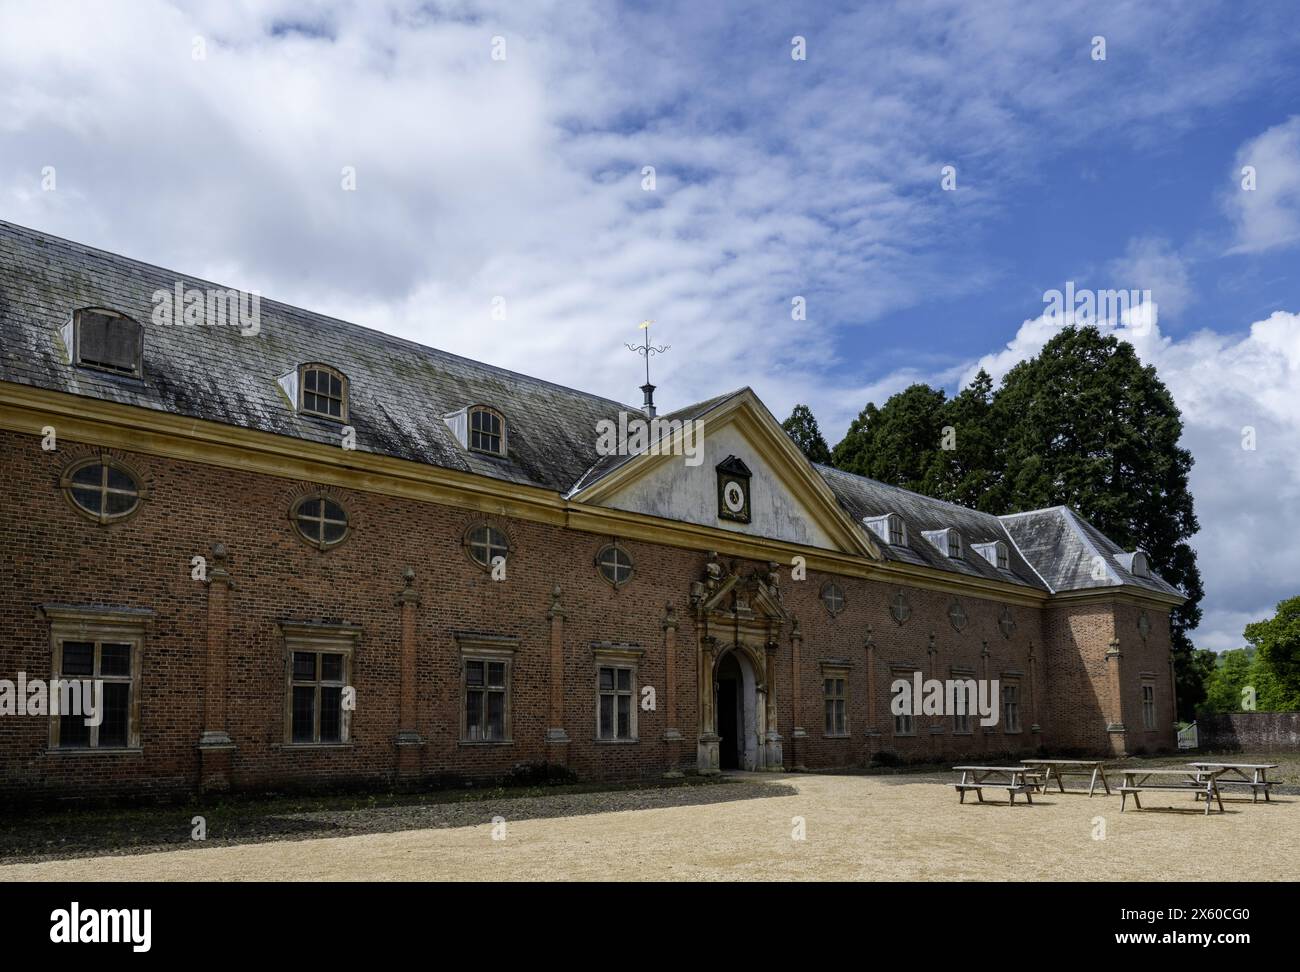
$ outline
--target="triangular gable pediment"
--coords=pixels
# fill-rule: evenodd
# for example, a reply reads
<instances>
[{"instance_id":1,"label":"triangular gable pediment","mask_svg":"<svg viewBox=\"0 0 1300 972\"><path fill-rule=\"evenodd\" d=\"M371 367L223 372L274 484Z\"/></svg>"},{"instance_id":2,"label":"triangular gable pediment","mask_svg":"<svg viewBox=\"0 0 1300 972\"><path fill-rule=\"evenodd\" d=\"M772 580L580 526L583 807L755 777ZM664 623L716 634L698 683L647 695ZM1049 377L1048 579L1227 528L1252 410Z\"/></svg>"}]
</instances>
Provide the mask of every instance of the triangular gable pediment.
<instances>
[{"instance_id":1,"label":"triangular gable pediment","mask_svg":"<svg viewBox=\"0 0 1300 972\"><path fill-rule=\"evenodd\" d=\"M750 389L745 389L708 408L693 419L700 425L662 436L657 445L617 465L610 472L570 493L571 500L740 534L881 559L872 541L842 508L821 477ZM741 516L727 513L723 485L728 477L746 477L748 503Z\"/></svg>"}]
</instances>

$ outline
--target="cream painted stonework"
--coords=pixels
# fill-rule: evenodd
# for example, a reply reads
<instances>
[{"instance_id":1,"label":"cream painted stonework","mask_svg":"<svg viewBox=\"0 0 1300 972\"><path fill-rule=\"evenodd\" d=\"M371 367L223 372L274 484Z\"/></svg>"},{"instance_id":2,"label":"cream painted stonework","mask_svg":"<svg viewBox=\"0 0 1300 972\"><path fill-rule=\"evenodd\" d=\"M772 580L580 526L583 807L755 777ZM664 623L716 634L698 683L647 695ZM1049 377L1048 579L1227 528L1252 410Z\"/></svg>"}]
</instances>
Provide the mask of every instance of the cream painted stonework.
<instances>
[{"instance_id":1,"label":"cream painted stonework","mask_svg":"<svg viewBox=\"0 0 1300 972\"><path fill-rule=\"evenodd\" d=\"M632 512L726 529L730 531L830 549L839 549L831 537L817 525L815 517L733 423L716 428L705 427L703 461L698 466L687 466L683 457L672 457L605 499L601 505ZM730 455L739 457L751 471L750 492L751 522L744 523L718 518L716 466Z\"/></svg>"}]
</instances>

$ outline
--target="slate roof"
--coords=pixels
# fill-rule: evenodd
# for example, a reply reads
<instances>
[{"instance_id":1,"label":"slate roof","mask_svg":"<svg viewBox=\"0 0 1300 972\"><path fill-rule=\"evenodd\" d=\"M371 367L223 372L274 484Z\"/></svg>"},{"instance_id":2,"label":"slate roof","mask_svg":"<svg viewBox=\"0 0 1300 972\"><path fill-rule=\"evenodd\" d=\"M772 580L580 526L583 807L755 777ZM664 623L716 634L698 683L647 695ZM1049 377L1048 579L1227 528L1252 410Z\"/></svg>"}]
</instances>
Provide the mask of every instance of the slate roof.
<instances>
[{"instance_id":1,"label":"slate roof","mask_svg":"<svg viewBox=\"0 0 1300 972\"><path fill-rule=\"evenodd\" d=\"M321 361L340 369L351 382L349 423L357 430L357 449L564 492L596 462L595 424L632 408L613 401L454 355L380 332L263 298L260 304L260 334L244 338L236 327L151 325L153 292L173 289L177 281L197 289L222 286L0 221L0 379L334 445L339 443L339 424L302 415L293 410L276 379L307 361ZM73 309L88 306L115 308L146 325L143 380L69 367L59 332ZM509 458L496 458L463 450L443 420L445 414L481 402L502 411L508 422Z\"/></svg>"},{"instance_id":2,"label":"slate roof","mask_svg":"<svg viewBox=\"0 0 1300 972\"><path fill-rule=\"evenodd\" d=\"M1005 516L1001 519L1023 554L1037 565L1053 591L1078 590L1125 585L1181 597L1181 592L1153 572L1150 577L1139 576L1128 570L1116 555L1125 552L1070 507L1057 507ZM1094 577L1094 567L1098 562L1105 567L1105 577Z\"/></svg>"},{"instance_id":3,"label":"slate roof","mask_svg":"<svg viewBox=\"0 0 1300 972\"><path fill-rule=\"evenodd\" d=\"M157 326L150 324L154 291L223 286L0 221L0 381L18 383L332 445L339 444L339 424L297 413L276 380L305 362L320 361L341 370L350 380L349 424L356 428L358 450L548 489L568 496L620 468L630 457L596 455L596 424L639 409L264 298L260 302L260 334L245 338L236 327ZM909 528L906 547L877 543L887 559L1050 591L1126 585L1178 596L1162 579L1135 577L1113 558L1120 549L1070 510L1059 508L1000 518L824 466L814 466L854 521L891 512L901 515ZM137 379L70 367L59 331L75 308L112 307L146 325L143 378ZM447 414L472 404L488 404L505 414L508 425L508 457L493 457L463 450L442 418ZM964 557L951 560L922 537L923 531L954 527L964 536ZM739 389L661 416L669 421L700 418L747 389ZM969 546L995 540L1008 542L1009 569L1000 571ZM1092 558L1100 553L1108 566L1106 580L1092 578Z\"/></svg>"},{"instance_id":4,"label":"slate roof","mask_svg":"<svg viewBox=\"0 0 1300 972\"><path fill-rule=\"evenodd\" d=\"M886 543L873 533L872 538L887 559L1047 590L1047 585L1016 547L1002 522L997 516L970 509L827 466L814 464L844 509L856 522L890 513L898 514L906 525L906 546L894 546ZM956 528L963 538L963 557L953 560L923 537L923 532L948 528ZM1000 570L972 548L971 544L992 542L1000 539L1008 546L1008 569Z\"/></svg>"}]
</instances>

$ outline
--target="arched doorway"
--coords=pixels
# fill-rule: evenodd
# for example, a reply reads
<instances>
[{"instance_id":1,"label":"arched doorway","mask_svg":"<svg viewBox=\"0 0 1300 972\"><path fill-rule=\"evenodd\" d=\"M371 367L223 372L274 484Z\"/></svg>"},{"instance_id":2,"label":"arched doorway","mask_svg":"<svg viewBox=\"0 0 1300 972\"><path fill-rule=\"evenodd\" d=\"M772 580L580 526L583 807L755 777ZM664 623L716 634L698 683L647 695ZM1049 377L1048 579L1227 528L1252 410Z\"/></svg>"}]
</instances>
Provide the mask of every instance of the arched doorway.
<instances>
[{"instance_id":1,"label":"arched doorway","mask_svg":"<svg viewBox=\"0 0 1300 972\"><path fill-rule=\"evenodd\" d=\"M759 735L757 685L752 664L743 651L731 650L721 656L714 674L716 731L719 738L719 768L724 769L738 769L755 770L759 764Z\"/></svg>"}]
</instances>

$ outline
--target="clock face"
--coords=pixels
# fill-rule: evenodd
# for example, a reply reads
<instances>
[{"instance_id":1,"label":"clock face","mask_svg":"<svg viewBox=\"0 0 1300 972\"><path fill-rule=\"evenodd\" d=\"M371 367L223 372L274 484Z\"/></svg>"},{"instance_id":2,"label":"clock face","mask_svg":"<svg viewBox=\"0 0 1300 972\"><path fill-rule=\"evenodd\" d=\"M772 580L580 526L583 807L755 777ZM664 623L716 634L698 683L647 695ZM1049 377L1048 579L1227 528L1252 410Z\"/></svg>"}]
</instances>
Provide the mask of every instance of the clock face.
<instances>
[{"instance_id":1,"label":"clock face","mask_svg":"<svg viewBox=\"0 0 1300 972\"><path fill-rule=\"evenodd\" d=\"M733 479L725 482L723 488L723 498L726 509L733 514L738 514L743 511L745 504L745 493L742 484L738 481Z\"/></svg>"}]
</instances>

